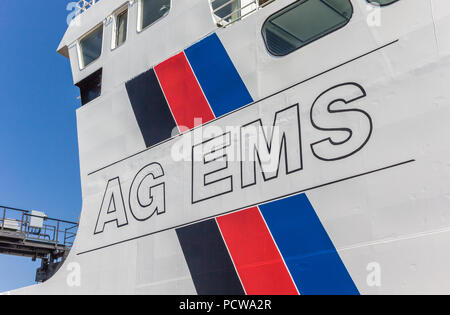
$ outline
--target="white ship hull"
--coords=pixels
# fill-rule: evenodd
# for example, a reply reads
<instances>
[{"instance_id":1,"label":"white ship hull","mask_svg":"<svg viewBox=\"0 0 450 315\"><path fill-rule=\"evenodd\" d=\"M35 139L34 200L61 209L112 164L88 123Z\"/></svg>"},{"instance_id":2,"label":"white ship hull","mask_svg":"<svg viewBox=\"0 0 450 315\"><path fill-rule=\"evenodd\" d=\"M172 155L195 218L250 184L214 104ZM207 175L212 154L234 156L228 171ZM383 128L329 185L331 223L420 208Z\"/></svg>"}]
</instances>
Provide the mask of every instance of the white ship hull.
<instances>
[{"instance_id":1,"label":"white ship hull","mask_svg":"<svg viewBox=\"0 0 450 315\"><path fill-rule=\"evenodd\" d=\"M96 65L79 71L73 41L97 23L96 17L113 11L120 1L101 2L80 16L82 25L70 27L62 44L70 55L75 83L103 66L103 95L77 111L83 198L83 206L78 234L70 255L58 273L46 283L11 292L17 294L323 294L445 294L450 292L450 277L447 266L450 261L450 148L447 137L450 133L450 46L446 32L450 26L450 5L444 0L417 0L401 1L382 9L380 27L369 26L370 12L364 0L352 0L354 11L350 22L343 28L285 57L269 56L259 31L267 18L294 1L279 0L229 27L217 29L212 20L208 0L177 1L166 18L142 33L131 32L127 45L112 51L106 48ZM172 64L167 61L187 60L213 114L204 125L183 133L176 109L170 107L176 126L173 135L154 144L146 140L146 124L135 114L141 73L155 72L167 102L171 105L171 86L162 79ZM202 69L202 49L212 53L217 49L232 68L211 69L209 74ZM249 127L266 136L254 143L244 134ZM262 160L248 161L241 157L255 146ZM104 39L108 41L111 26L106 23ZM130 5L130 22L138 17Z\"/></svg>"}]
</instances>

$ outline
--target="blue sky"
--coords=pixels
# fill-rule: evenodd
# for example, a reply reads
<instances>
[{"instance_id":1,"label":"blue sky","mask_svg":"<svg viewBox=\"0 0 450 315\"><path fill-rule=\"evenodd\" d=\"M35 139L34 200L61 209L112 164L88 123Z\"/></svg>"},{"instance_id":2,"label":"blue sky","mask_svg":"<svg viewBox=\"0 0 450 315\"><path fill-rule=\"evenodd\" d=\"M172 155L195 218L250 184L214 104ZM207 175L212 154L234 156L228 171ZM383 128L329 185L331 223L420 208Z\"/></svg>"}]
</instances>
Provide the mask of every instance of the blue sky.
<instances>
[{"instance_id":1,"label":"blue sky","mask_svg":"<svg viewBox=\"0 0 450 315\"><path fill-rule=\"evenodd\" d=\"M44 211L49 216L78 222L81 206L81 195L75 110L79 107L78 90L73 84L69 63L67 59L57 54L56 49L67 27L66 20L68 13L66 6L69 1L59 0L43 1L22 0L0 1L0 57L2 61L0 82L0 205ZM0 255L0 292L33 284L36 269L40 264L27 258L12 257Z\"/></svg>"}]
</instances>

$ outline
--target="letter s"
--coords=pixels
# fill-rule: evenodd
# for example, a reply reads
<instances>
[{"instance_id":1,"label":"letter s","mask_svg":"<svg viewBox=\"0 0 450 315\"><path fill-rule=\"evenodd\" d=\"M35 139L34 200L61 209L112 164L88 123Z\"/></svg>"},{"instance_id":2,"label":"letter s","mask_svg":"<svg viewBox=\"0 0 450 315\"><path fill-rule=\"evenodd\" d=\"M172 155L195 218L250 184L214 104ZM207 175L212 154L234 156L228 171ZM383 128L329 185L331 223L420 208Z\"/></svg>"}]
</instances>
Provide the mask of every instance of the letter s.
<instances>
[{"instance_id":1,"label":"letter s","mask_svg":"<svg viewBox=\"0 0 450 315\"><path fill-rule=\"evenodd\" d=\"M359 84L353 83L346 83L334 87L321 94L315 101L311 109L310 118L313 126L317 129L323 131L334 132L334 135L311 144L311 148L314 156L321 160L328 161L333 161L346 158L356 153L364 147L370 139L373 128L372 119L365 111L355 108L349 109L347 105L363 98L367 95L365 91Z\"/></svg>"}]
</instances>

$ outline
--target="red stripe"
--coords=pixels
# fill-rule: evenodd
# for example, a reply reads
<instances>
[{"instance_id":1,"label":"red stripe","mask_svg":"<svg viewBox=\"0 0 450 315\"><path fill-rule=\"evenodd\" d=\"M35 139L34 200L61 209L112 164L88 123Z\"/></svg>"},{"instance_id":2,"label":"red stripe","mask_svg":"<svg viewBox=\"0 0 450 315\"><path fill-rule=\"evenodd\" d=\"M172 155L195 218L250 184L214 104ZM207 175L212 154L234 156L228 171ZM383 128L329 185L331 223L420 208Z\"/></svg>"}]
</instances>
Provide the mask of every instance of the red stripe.
<instances>
[{"instance_id":1,"label":"red stripe","mask_svg":"<svg viewBox=\"0 0 450 315\"><path fill-rule=\"evenodd\" d=\"M247 210L217 218L219 226L247 294L252 295L298 295L298 292L294 284L270 233L258 208L254 207Z\"/></svg>"},{"instance_id":2,"label":"red stripe","mask_svg":"<svg viewBox=\"0 0 450 315\"><path fill-rule=\"evenodd\" d=\"M193 128L215 118L213 113L191 68L185 56L183 52L167 60L155 67L155 71L175 119L182 132Z\"/></svg>"}]
</instances>

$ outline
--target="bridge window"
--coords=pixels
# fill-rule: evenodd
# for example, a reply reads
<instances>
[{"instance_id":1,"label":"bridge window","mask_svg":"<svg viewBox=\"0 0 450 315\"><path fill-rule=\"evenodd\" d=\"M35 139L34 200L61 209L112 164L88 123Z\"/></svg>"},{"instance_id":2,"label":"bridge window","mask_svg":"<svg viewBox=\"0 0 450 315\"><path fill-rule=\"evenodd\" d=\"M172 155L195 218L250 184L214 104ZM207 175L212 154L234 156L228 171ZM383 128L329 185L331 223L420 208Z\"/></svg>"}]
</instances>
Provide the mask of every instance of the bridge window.
<instances>
[{"instance_id":1,"label":"bridge window","mask_svg":"<svg viewBox=\"0 0 450 315\"><path fill-rule=\"evenodd\" d=\"M171 0L140 0L139 17L139 21L140 21L138 29L140 31L151 25L163 17L167 15L170 10L171 6Z\"/></svg>"},{"instance_id":2,"label":"bridge window","mask_svg":"<svg viewBox=\"0 0 450 315\"><path fill-rule=\"evenodd\" d=\"M370 3L382 6L384 6L392 4L400 0L368 0L369 3L370 1Z\"/></svg>"},{"instance_id":3,"label":"bridge window","mask_svg":"<svg viewBox=\"0 0 450 315\"><path fill-rule=\"evenodd\" d=\"M96 60L100 57L102 51L103 29L103 24L102 24L89 33L79 41L80 64L81 70Z\"/></svg>"},{"instance_id":4,"label":"bridge window","mask_svg":"<svg viewBox=\"0 0 450 315\"><path fill-rule=\"evenodd\" d=\"M213 16L218 26L224 27L234 22L238 21L255 12L259 9L275 1L276 0L209 0L212 8Z\"/></svg>"},{"instance_id":5,"label":"bridge window","mask_svg":"<svg viewBox=\"0 0 450 315\"><path fill-rule=\"evenodd\" d=\"M241 5L241 0L213 0L211 3L212 8L214 13L219 20L218 22L221 20L228 22L239 19L241 13L240 10L242 3Z\"/></svg>"},{"instance_id":6,"label":"bridge window","mask_svg":"<svg viewBox=\"0 0 450 315\"><path fill-rule=\"evenodd\" d=\"M81 96L81 102L83 106L95 99L101 95L102 79L102 68L75 85L79 87Z\"/></svg>"},{"instance_id":7,"label":"bridge window","mask_svg":"<svg viewBox=\"0 0 450 315\"><path fill-rule=\"evenodd\" d=\"M113 45L113 49L118 47L125 43L127 36L128 13L129 12L127 8L119 12L115 17L115 28Z\"/></svg>"},{"instance_id":8,"label":"bridge window","mask_svg":"<svg viewBox=\"0 0 450 315\"><path fill-rule=\"evenodd\" d=\"M346 25L349 21L353 13L353 9L350 0L300 0L269 17L263 26L262 32L266 46L270 53L277 56L284 56Z\"/></svg>"}]
</instances>

